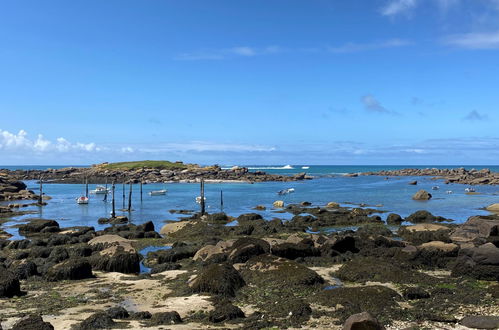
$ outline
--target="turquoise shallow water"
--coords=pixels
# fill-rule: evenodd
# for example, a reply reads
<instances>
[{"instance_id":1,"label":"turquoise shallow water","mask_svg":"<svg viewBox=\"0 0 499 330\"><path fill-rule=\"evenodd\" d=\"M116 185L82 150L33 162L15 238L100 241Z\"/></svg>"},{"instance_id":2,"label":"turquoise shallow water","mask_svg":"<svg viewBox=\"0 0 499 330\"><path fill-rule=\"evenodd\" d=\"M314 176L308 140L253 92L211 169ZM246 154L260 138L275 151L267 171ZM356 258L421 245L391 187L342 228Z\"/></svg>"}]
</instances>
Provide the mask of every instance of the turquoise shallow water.
<instances>
[{"instance_id":1,"label":"turquoise shallow water","mask_svg":"<svg viewBox=\"0 0 499 330\"><path fill-rule=\"evenodd\" d=\"M288 220L292 215L285 213L276 213L271 204L276 200L281 199L288 203L311 202L315 205L323 205L333 200L347 206L353 206L362 203L378 209L397 213L406 216L417 210L426 209L434 214L453 219L458 223L463 222L470 216L480 214L489 214L482 209L489 204L499 202L499 187L491 186L474 186L479 195L466 195L464 189L469 186L454 184L446 185L441 181L435 181L427 177L393 177L386 181L384 177L372 176L349 178L338 174L375 170L405 168L409 166L311 166L307 170L295 165L292 169L275 167L272 169L267 166L250 166L256 170L261 169L271 173L290 174L305 171L317 178L313 180L298 182L270 182L250 184L242 183L206 184L207 211L211 213L220 211L220 191L223 191L225 212L233 216L249 212L261 213L267 220L276 217ZM102 202L102 195L91 195L89 205L77 205L74 199L83 193L84 187L79 184L45 184L43 192L52 197L47 206L27 208L36 213L16 218L5 224L6 230L17 237L17 229L10 226L23 222L28 217L40 217L57 220L63 227L80 225L91 226L101 229L106 226L97 224L98 217L108 217L111 211L111 202ZM195 197L199 195L199 184L174 183L144 185L143 201L140 201L138 185L133 186L133 212L117 212L118 215L127 215L133 223L139 224L151 220L155 223L157 230L162 226L165 220L175 220L184 215L169 214L169 209L181 209L198 210L199 206L195 201ZM434 195L433 199L426 202L413 201L411 197L418 189L426 189ZM148 196L147 191L167 189L167 194L163 196ZM295 193L279 197L276 192L287 188L295 188ZM122 207L122 189L119 185L116 192L117 198L117 209ZM253 211L255 205L266 205L267 211ZM27 182L29 188L36 192L37 186L35 182ZM486 167L499 172L499 167L481 166L470 166L478 169ZM418 180L418 186L408 185L408 181ZM431 191L431 187L436 185L441 186L439 190ZM452 190L454 194L446 194L446 190ZM94 189L95 185L90 185L90 189Z\"/></svg>"}]
</instances>

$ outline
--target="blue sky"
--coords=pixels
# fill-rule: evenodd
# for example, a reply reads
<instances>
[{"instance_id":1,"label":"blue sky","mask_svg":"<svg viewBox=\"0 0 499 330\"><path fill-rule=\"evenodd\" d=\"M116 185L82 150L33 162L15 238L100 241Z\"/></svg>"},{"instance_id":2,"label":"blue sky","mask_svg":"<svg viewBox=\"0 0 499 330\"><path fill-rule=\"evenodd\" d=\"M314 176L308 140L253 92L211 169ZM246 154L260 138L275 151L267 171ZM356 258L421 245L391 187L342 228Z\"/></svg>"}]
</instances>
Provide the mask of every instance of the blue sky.
<instances>
[{"instance_id":1,"label":"blue sky","mask_svg":"<svg viewBox=\"0 0 499 330\"><path fill-rule=\"evenodd\" d=\"M146 159L167 159L201 163L248 164L499 164L499 0L178 0L38 1L18 0L1 2L0 14L0 164L85 164L107 161Z\"/></svg>"}]
</instances>

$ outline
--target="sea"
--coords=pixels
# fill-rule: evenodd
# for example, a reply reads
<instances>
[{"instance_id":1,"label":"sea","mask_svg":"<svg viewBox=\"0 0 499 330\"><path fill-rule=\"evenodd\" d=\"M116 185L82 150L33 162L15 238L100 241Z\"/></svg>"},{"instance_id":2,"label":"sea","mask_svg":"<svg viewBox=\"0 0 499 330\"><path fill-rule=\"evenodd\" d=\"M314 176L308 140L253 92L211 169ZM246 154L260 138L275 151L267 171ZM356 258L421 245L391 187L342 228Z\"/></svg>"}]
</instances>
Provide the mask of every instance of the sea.
<instances>
[{"instance_id":1,"label":"sea","mask_svg":"<svg viewBox=\"0 0 499 330\"><path fill-rule=\"evenodd\" d=\"M277 200L282 200L287 204L306 201L315 206L323 206L329 202L336 202L349 207L367 207L379 210L379 214L384 220L391 211L405 217L416 211L424 209L436 215L451 219L456 223L462 223L471 216L489 214L484 208L488 205L499 202L499 186L474 186L477 194L471 195L465 193L465 189L473 186L458 184L446 184L441 180L434 180L429 177L397 177L369 176L347 177L343 174L409 168L454 168L479 169L488 168L499 173L499 166L421 166L388 166L290 165L272 166L258 165L239 165L247 167L252 171L263 171L273 174L292 175L303 171L314 178L310 180L291 182L235 183L210 183L205 185L207 211L211 213L223 211L229 215L236 217L241 214L252 212L259 213L266 219L280 218L284 221L291 219L292 215L272 208L272 203ZM17 225L27 222L29 218L43 218L57 220L62 227L77 226L93 226L98 230L107 226L98 224L97 220L102 217L109 217L111 212L111 200L103 201L103 195L90 195L89 205L78 205L74 199L84 194L84 184L45 184L43 188L45 194L52 197L44 207L31 206L22 210L30 211L30 214L16 217L3 224L4 230L13 235L12 239L19 239ZM150 220L154 222L157 232L167 220L179 220L186 215L171 213L170 210L184 210L199 211L199 205L195 202L201 188L195 183L143 184L143 193L141 197L139 185L132 185L132 212L117 210L117 215L127 215L132 223L140 224ZM128 208L128 186L118 185L116 189L116 209ZM420 188L431 192L434 197L428 201L414 201L411 197ZM0 166L0 168L29 170L34 169L62 168L70 166ZM35 181L25 181L29 189L37 192L39 188ZM166 195L150 196L149 191L167 189ZM294 192L283 196L277 194L280 190L294 188ZM258 205L266 206L266 211L257 211L253 209ZM414 186L407 183L416 179L419 183ZM90 185L89 190L95 189L95 185ZM438 185L438 190L431 189Z\"/></svg>"}]
</instances>

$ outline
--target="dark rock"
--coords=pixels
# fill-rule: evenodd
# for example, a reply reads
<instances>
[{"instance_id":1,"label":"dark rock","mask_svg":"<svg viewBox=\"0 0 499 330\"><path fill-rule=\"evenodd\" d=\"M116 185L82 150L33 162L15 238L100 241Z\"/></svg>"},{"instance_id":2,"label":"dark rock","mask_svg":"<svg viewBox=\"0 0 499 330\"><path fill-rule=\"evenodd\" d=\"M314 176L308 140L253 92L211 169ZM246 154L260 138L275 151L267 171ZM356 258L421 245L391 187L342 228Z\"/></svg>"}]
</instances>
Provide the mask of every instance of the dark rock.
<instances>
[{"instance_id":1,"label":"dark rock","mask_svg":"<svg viewBox=\"0 0 499 330\"><path fill-rule=\"evenodd\" d=\"M20 288L20 284L18 278L11 272L0 266L0 297L8 297L19 296L21 293Z\"/></svg>"},{"instance_id":2,"label":"dark rock","mask_svg":"<svg viewBox=\"0 0 499 330\"><path fill-rule=\"evenodd\" d=\"M92 268L90 264L87 260L83 259L69 259L61 263L55 265L49 268L45 276L48 281L71 280L76 280L88 278L92 278Z\"/></svg>"},{"instance_id":3,"label":"dark rock","mask_svg":"<svg viewBox=\"0 0 499 330\"><path fill-rule=\"evenodd\" d=\"M142 320L149 319L153 316L152 315L150 312L146 311L142 311L140 312L132 312L130 315L130 319L138 320Z\"/></svg>"},{"instance_id":4,"label":"dark rock","mask_svg":"<svg viewBox=\"0 0 499 330\"><path fill-rule=\"evenodd\" d=\"M177 324L182 322L182 320L179 314L175 311L170 311L172 312L163 312L152 314L152 317L150 318L149 325L151 326L164 325L168 325Z\"/></svg>"},{"instance_id":5,"label":"dark rock","mask_svg":"<svg viewBox=\"0 0 499 330\"><path fill-rule=\"evenodd\" d=\"M414 180L415 181L411 181L407 184L412 185L417 185L418 182Z\"/></svg>"},{"instance_id":6,"label":"dark rock","mask_svg":"<svg viewBox=\"0 0 499 330\"><path fill-rule=\"evenodd\" d=\"M409 300L421 299L425 299L430 297L430 294L426 291L421 288L417 287L408 287L404 292L404 298L408 299Z\"/></svg>"},{"instance_id":7,"label":"dark rock","mask_svg":"<svg viewBox=\"0 0 499 330\"><path fill-rule=\"evenodd\" d=\"M498 329L499 327L499 316L465 316L460 322L460 324L469 328L480 329Z\"/></svg>"},{"instance_id":8,"label":"dark rock","mask_svg":"<svg viewBox=\"0 0 499 330\"><path fill-rule=\"evenodd\" d=\"M381 324L372 316L367 312L364 312L352 315L345 321L343 326L343 330L383 330L386 328Z\"/></svg>"},{"instance_id":9,"label":"dark rock","mask_svg":"<svg viewBox=\"0 0 499 330\"><path fill-rule=\"evenodd\" d=\"M488 243L476 248L471 248L461 249L455 264L452 270L452 276L469 276L477 279L486 280L492 280L499 281L499 249L493 243Z\"/></svg>"},{"instance_id":10,"label":"dark rock","mask_svg":"<svg viewBox=\"0 0 499 330\"><path fill-rule=\"evenodd\" d=\"M270 252L270 245L267 241L259 239L244 237L236 240L232 245L228 253L228 260L233 263L243 263L250 259L251 257Z\"/></svg>"},{"instance_id":11,"label":"dark rock","mask_svg":"<svg viewBox=\"0 0 499 330\"><path fill-rule=\"evenodd\" d=\"M116 307L112 307L106 310L106 313L113 319L125 319L129 317L130 316L127 310L121 306L114 306Z\"/></svg>"},{"instance_id":12,"label":"dark rock","mask_svg":"<svg viewBox=\"0 0 499 330\"><path fill-rule=\"evenodd\" d=\"M210 322L217 323L234 319L239 318L244 318L245 316L244 312L239 308L229 303L223 303L216 305L214 310L210 312L208 317Z\"/></svg>"},{"instance_id":13,"label":"dark rock","mask_svg":"<svg viewBox=\"0 0 499 330\"><path fill-rule=\"evenodd\" d=\"M151 267L151 274L155 274L160 273L166 271L173 270L177 270L181 268L181 265L173 263L164 263L156 265L155 265Z\"/></svg>"},{"instance_id":14,"label":"dark rock","mask_svg":"<svg viewBox=\"0 0 499 330\"><path fill-rule=\"evenodd\" d=\"M37 268L36 264L31 261L25 260L15 265L16 266L12 268L12 271L15 277L20 280L23 280L35 275L38 275Z\"/></svg>"},{"instance_id":15,"label":"dark rock","mask_svg":"<svg viewBox=\"0 0 499 330\"><path fill-rule=\"evenodd\" d=\"M359 235L372 236L384 236L389 237L393 236L393 234L391 230L387 228L384 224L365 224L358 228L357 232L355 233Z\"/></svg>"},{"instance_id":16,"label":"dark rock","mask_svg":"<svg viewBox=\"0 0 499 330\"><path fill-rule=\"evenodd\" d=\"M234 296L236 291L240 288L245 285L245 283L239 272L230 265L226 264L213 264L202 269L199 275L191 282L190 286L193 292L213 293L222 296Z\"/></svg>"},{"instance_id":17,"label":"dark rock","mask_svg":"<svg viewBox=\"0 0 499 330\"><path fill-rule=\"evenodd\" d=\"M249 213L247 214L243 214L238 217L237 218L238 223L241 224L246 222L250 222L255 220L259 220L263 219L261 215L256 213Z\"/></svg>"},{"instance_id":18,"label":"dark rock","mask_svg":"<svg viewBox=\"0 0 499 330\"><path fill-rule=\"evenodd\" d=\"M429 212L425 210L420 210L415 212L406 218L406 221L413 223L429 223L433 222L437 220L437 218Z\"/></svg>"},{"instance_id":19,"label":"dark rock","mask_svg":"<svg viewBox=\"0 0 499 330\"><path fill-rule=\"evenodd\" d=\"M272 254L281 257L293 260L297 258L304 257L316 256L320 255L320 251L313 246L307 244L299 243L293 243L285 242L272 246Z\"/></svg>"},{"instance_id":20,"label":"dark rock","mask_svg":"<svg viewBox=\"0 0 499 330\"><path fill-rule=\"evenodd\" d=\"M32 234L38 234L45 228L50 227L54 227L59 228L59 224L55 221L54 220L36 219L32 219L26 224L20 225L19 228L19 233L26 236Z\"/></svg>"},{"instance_id":21,"label":"dark rock","mask_svg":"<svg viewBox=\"0 0 499 330\"><path fill-rule=\"evenodd\" d=\"M152 221L149 221L147 222L137 226L137 230L139 231L148 232L153 232L155 229L154 225Z\"/></svg>"},{"instance_id":22,"label":"dark rock","mask_svg":"<svg viewBox=\"0 0 499 330\"><path fill-rule=\"evenodd\" d=\"M157 258L158 264L176 262L184 259L193 257L199 249L197 245L187 245L185 246L175 247L171 249L167 250L163 250L150 253L148 256L150 255Z\"/></svg>"},{"instance_id":23,"label":"dark rock","mask_svg":"<svg viewBox=\"0 0 499 330\"><path fill-rule=\"evenodd\" d=\"M230 219L225 213L221 212L220 213L216 213L210 214L207 215L207 219L206 221L210 223L217 223L224 224L230 221Z\"/></svg>"},{"instance_id":24,"label":"dark rock","mask_svg":"<svg viewBox=\"0 0 499 330\"><path fill-rule=\"evenodd\" d=\"M31 315L27 317L20 320L13 325L12 330L52 330L55 328L48 322L44 322L41 316L39 315Z\"/></svg>"},{"instance_id":25,"label":"dark rock","mask_svg":"<svg viewBox=\"0 0 499 330\"><path fill-rule=\"evenodd\" d=\"M69 258L69 254L67 250L63 247L58 246L54 248L53 248L48 258L50 262L58 263L63 261Z\"/></svg>"},{"instance_id":26,"label":"dark rock","mask_svg":"<svg viewBox=\"0 0 499 330\"><path fill-rule=\"evenodd\" d=\"M391 214L388 214L386 222L390 225L400 225L403 221L402 217L400 215L393 213L389 213Z\"/></svg>"},{"instance_id":27,"label":"dark rock","mask_svg":"<svg viewBox=\"0 0 499 330\"><path fill-rule=\"evenodd\" d=\"M138 253L134 252L125 251L122 246L112 246L98 253L93 254L89 259L94 270L100 270L108 272L118 272L127 274L140 272L140 257Z\"/></svg>"},{"instance_id":28,"label":"dark rock","mask_svg":"<svg viewBox=\"0 0 499 330\"><path fill-rule=\"evenodd\" d=\"M116 324L110 316L104 312L97 312L92 315L80 323L75 326L72 326L73 330L85 330L102 329L106 329L113 328Z\"/></svg>"}]
</instances>

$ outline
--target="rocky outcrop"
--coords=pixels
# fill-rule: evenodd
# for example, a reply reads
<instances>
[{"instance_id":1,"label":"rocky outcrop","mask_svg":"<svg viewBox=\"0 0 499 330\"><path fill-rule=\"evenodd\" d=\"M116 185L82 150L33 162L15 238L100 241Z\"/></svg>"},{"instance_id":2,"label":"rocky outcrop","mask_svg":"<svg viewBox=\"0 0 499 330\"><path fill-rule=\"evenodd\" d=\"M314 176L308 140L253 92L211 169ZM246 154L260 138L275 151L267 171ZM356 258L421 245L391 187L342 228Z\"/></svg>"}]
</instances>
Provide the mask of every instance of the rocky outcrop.
<instances>
[{"instance_id":1,"label":"rocky outcrop","mask_svg":"<svg viewBox=\"0 0 499 330\"><path fill-rule=\"evenodd\" d=\"M499 281L499 249L493 243L486 243L486 244L473 248L465 248L461 249L455 265L452 271L452 276L468 276L483 280L492 280Z\"/></svg>"},{"instance_id":2,"label":"rocky outcrop","mask_svg":"<svg viewBox=\"0 0 499 330\"><path fill-rule=\"evenodd\" d=\"M345 322L343 326L343 330L355 330L359 329L372 330L383 330L386 328L381 324L371 315L367 312L363 312L357 314L351 315Z\"/></svg>"},{"instance_id":3,"label":"rocky outcrop","mask_svg":"<svg viewBox=\"0 0 499 330\"><path fill-rule=\"evenodd\" d=\"M375 172L364 172L359 175L373 175L390 177L388 176L431 176L437 179L444 179L448 183L454 183L474 185L499 185L499 173L490 171L490 169L486 169L478 170L474 169L468 170L464 168L443 169L431 168L422 169L408 168L409 169L393 170L386 170Z\"/></svg>"},{"instance_id":4,"label":"rocky outcrop","mask_svg":"<svg viewBox=\"0 0 499 330\"><path fill-rule=\"evenodd\" d=\"M27 190L27 186L22 182L14 175L7 171L0 171L0 201L11 200L34 200L38 199L38 195L37 195L32 191Z\"/></svg>"},{"instance_id":5,"label":"rocky outcrop","mask_svg":"<svg viewBox=\"0 0 499 330\"><path fill-rule=\"evenodd\" d=\"M190 165L177 168L167 169L148 168L128 169L109 169L105 166L98 165L87 168L82 168L72 167L59 169L37 170L31 170L27 171L19 170L14 171L4 170L0 170L0 175L7 175L18 180L37 180L43 176L44 182L63 183L81 183L83 178L87 178L89 183L96 184L114 180L116 183L129 182L137 183L142 182L147 183L170 182L197 182L201 179L210 180L214 182L225 181L241 181L254 182L277 181L298 181L312 179L304 173L300 173L292 176L270 174L260 171L252 172L243 167L234 167L230 169L223 169L216 165L203 167L196 165ZM0 180L0 189L3 186ZM11 187L10 183L5 186Z\"/></svg>"}]
</instances>

